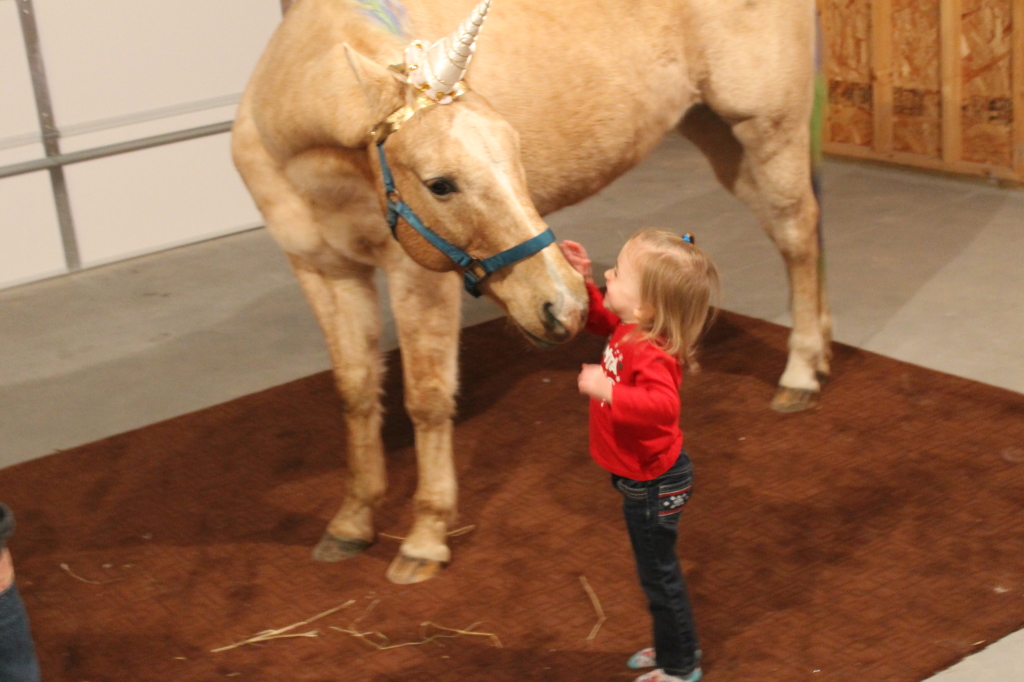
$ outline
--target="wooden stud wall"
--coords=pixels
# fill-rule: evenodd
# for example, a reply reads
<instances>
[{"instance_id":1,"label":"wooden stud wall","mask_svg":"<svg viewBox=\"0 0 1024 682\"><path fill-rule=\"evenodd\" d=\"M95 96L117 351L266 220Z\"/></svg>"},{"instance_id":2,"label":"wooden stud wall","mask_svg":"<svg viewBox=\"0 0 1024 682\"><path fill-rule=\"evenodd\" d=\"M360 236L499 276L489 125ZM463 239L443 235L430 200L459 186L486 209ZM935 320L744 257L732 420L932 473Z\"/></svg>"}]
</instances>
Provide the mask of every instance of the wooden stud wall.
<instances>
[{"instance_id":1,"label":"wooden stud wall","mask_svg":"<svg viewBox=\"0 0 1024 682\"><path fill-rule=\"evenodd\" d=\"M940 29L941 20L939 0L893 0L891 49L895 55L892 63L894 151L917 154L940 159L942 147L942 83Z\"/></svg>"},{"instance_id":2,"label":"wooden stud wall","mask_svg":"<svg viewBox=\"0 0 1024 682\"><path fill-rule=\"evenodd\" d=\"M872 148L874 137L871 63L871 0L827 0L821 9L824 54L823 67L828 90L829 114L825 127L825 141L857 147Z\"/></svg>"},{"instance_id":3,"label":"wooden stud wall","mask_svg":"<svg viewBox=\"0 0 1024 682\"><path fill-rule=\"evenodd\" d=\"M1024 182L1024 0L819 0L822 21L825 77L828 85L829 110L824 131L826 153L879 160L933 169Z\"/></svg>"}]
</instances>

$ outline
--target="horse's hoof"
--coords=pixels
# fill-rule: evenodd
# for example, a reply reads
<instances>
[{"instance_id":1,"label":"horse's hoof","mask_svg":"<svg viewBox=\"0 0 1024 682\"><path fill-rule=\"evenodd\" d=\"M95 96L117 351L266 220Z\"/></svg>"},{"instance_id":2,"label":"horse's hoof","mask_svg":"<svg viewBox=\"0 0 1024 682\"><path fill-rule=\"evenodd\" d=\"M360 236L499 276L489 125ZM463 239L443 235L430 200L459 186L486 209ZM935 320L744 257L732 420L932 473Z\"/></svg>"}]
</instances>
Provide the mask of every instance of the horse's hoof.
<instances>
[{"instance_id":1,"label":"horse's hoof","mask_svg":"<svg viewBox=\"0 0 1024 682\"><path fill-rule=\"evenodd\" d=\"M313 559L317 561L334 562L355 557L371 546L371 542L365 540L353 538L338 538L326 532L312 552Z\"/></svg>"},{"instance_id":2,"label":"horse's hoof","mask_svg":"<svg viewBox=\"0 0 1024 682\"><path fill-rule=\"evenodd\" d=\"M438 561L409 557L400 553L395 557L386 574L389 581L398 584L412 584L425 581L435 576L447 564Z\"/></svg>"},{"instance_id":3,"label":"horse's hoof","mask_svg":"<svg viewBox=\"0 0 1024 682\"><path fill-rule=\"evenodd\" d=\"M819 391L807 389L796 389L779 386L771 404L772 409L781 413L792 413L811 409L816 407L818 403Z\"/></svg>"}]
</instances>

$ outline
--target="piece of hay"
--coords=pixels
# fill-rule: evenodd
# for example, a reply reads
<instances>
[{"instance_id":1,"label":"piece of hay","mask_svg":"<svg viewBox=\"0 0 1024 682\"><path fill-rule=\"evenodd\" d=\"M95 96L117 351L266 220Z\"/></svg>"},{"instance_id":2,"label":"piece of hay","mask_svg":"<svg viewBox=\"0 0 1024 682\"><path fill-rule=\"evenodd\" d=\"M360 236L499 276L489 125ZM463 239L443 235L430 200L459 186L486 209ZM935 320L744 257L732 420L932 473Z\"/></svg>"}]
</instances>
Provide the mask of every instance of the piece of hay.
<instances>
[{"instance_id":1,"label":"piece of hay","mask_svg":"<svg viewBox=\"0 0 1024 682\"><path fill-rule=\"evenodd\" d=\"M592 644L600 628L607 619L599 600L590 585L585 576L580 576L580 580L591 601L593 607L599 618L599 619L592 629L586 640Z\"/></svg>"},{"instance_id":2,"label":"piece of hay","mask_svg":"<svg viewBox=\"0 0 1024 682\"><path fill-rule=\"evenodd\" d=\"M447 532L447 536L451 537L455 537L466 534L475 530L476 526L474 525L468 525L452 531ZM399 540L404 540L405 536L398 536L385 533L379 533L378 536Z\"/></svg>"},{"instance_id":3,"label":"piece of hay","mask_svg":"<svg viewBox=\"0 0 1024 682\"><path fill-rule=\"evenodd\" d=\"M299 637L319 637L319 632L315 630L304 633L285 634L292 629L306 625L349 606L355 603L355 599L348 602L323 612L306 620L279 629L263 631L245 640L226 646L211 650L211 652L216 653L228 650L245 645L276 639Z\"/></svg>"},{"instance_id":4,"label":"piece of hay","mask_svg":"<svg viewBox=\"0 0 1024 682\"><path fill-rule=\"evenodd\" d=\"M332 625L331 628L355 637L369 644L379 651L429 643L442 638L452 638L463 635L489 636L498 648L502 648L502 643L496 634L472 631L481 622L477 622L461 630L440 626L428 621L420 624L422 640L418 641L393 644L387 636L378 631L360 631L355 628L375 607L381 600L374 600L360 617L351 622L348 628L340 628ZM437 634L427 636L427 627L432 627L449 632L457 633L452 635ZM371 637L376 637L378 641L374 641Z\"/></svg>"},{"instance_id":5,"label":"piece of hay","mask_svg":"<svg viewBox=\"0 0 1024 682\"><path fill-rule=\"evenodd\" d=\"M331 626L332 629L351 635L369 644L379 651L387 650L410 646L416 646L430 643L443 638L453 638L463 635L485 636L490 638L498 648L503 648L502 643L496 634L487 632L478 632L473 630L480 622L473 623L464 629L447 628L428 621L420 624L422 639L417 641L398 643L393 644L387 636L378 631L358 631L354 627L346 628ZM439 633L431 635L427 634L429 628L434 628L456 634L443 634ZM375 637L379 641L375 641L371 637Z\"/></svg>"},{"instance_id":6,"label":"piece of hay","mask_svg":"<svg viewBox=\"0 0 1024 682\"><path fill-rule=\"evenodd\" d=\"M60 564L60 568L73 578L86 583L96 585L104 585L124 580L123 577L105 581L98 581L90 580L78 575L71 570L67 563Z\"/></svg>"},{"instance_id":7,"label":"piece of hay","mask_svg":"<svg viewBox=\"0 0 1024 682\"><path fill-rule=\"evenodd\" d=\"M481 624L481 620L472 624L463 630L448 628L428 621L421 624L422 628L431 627L443 630L456 633L456 635L472 635L489 637L494 643L495 647L500 648L504 648L499 638L496 634L487 632L477 632L472 629ZM441 634L436 637L441 637Z\"/></svg>"}]
</instances>

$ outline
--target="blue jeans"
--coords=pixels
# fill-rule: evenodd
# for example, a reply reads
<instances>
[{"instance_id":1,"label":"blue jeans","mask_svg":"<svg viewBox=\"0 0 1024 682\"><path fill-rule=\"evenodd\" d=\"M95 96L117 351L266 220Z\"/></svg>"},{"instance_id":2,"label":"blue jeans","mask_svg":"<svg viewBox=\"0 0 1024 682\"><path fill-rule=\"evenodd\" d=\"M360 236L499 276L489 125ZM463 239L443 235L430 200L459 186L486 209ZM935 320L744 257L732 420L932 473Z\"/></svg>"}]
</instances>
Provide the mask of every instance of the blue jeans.
<instances>
[{"instance_id":1,"label":"blue jeans","mask_svg":"<svg viewBox=\"0 0 1024 682\"><path fill-rule=\"evenodd\" d=\"M0 593L0 679L4 682L40 682L40 671L29 627L28 618L15 583Z\"/></svg>"},{"instance_id":2,"label":"blue jeans","mask_svg":"<svg viewBox=\"0 0 1024 682\"><path fill-rule=\"evenodd\" d=\"M658 478L648 481L637 481L612 474L612 484L623 496L623 511L633 550L641 586L647 597L652 618L657 666L670 675L683 676L690 674L699 663L699 647L694 625L692 609L676 550L678 522L685 504L692 492L692 465L684 449L675 464Z\"/></svg>"}]
</instances>

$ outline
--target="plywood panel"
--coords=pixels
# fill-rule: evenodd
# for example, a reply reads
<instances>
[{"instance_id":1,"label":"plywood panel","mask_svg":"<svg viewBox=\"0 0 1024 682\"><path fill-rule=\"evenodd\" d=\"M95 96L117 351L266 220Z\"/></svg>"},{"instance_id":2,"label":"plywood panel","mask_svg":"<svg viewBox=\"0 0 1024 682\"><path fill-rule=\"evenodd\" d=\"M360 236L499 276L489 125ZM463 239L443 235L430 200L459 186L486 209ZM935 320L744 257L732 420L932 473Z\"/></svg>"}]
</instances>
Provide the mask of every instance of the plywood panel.
<instances>
[{"instance_id":1,"label":"plywood panel","mask_svg":"<svg viewBox=\"0 0 1024 682\"><path fill-rule=\"evenodd\" d=\"M940 21L939 0L893 0L892 24L893 146L895 151L938 157L941 149L940 66L940 48L939 27Z\"/></svg>"},{"instance_id":2,"label":"plywood panel","mask_svg":"<svg viewBox=\"0 0 1024 682\"><path fill-rule=\"evenodd\" d=\"M888 152L878 152L872 149L860 146L838 143L824 143L824 151L828 154L859 159L882 161L905 166L962 175L981 176L1006 181L1012 186L1023 186L1024 178L1013 169L994 165L963 161L951 162L944 159L936 159L922 155L892 151Z\"/></svg>"},{"instance_id":3,"label":"plywood panel","mask_svg":"<svg viewBox=\"0 0 1024 682\"><path fill-rule=\"evenodd\" d=\"M827 153L963 174L986 176L1024 184L1024 0L817 0L822 17L824 70L829 89L830 110L827 115L823 146Z\"/></svg>"},{"instance_id":4,"label":"plywood panel","mask_svg":"<svg viewBox=\"0 0 1024 682\"><path fill-rule=\"evenodd\" d=\"M871 0L826 0L821 9L825 78L828 85L829 113L825 136L828 141L870 146L874 139L872 107L871 28Z\"/></svg>"},{"instance_id":5,"label":"plywood panel","mask_svg":"<svg viewBox=\"0 0 1024 682\"><path fill-rule=\"evenodd\" d=\"M963 160L994 164L1001 166L1013 166L1013 109L1012 46L1013 28L1011 0L962 0L962 108Z\"/></svg>"}]
</instances>

